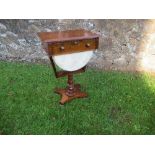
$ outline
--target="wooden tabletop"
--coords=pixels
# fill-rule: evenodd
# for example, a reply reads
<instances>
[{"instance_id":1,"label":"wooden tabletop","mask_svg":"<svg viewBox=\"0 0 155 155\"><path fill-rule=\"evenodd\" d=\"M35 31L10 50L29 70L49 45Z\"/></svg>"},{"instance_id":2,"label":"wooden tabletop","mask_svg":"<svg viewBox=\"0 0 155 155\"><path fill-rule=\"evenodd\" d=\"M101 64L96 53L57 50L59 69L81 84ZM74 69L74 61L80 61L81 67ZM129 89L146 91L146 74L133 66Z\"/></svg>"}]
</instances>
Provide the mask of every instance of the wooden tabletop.
<instances>
[{"instance_id":1,"label":"wooden tabletop","mask_svg":"<svg viewBox=\"0 0 155 155\"><path fill-rule=\"evenodd\" d=\"M38 35L42 42L48 43L51 42L49 43L59 42L68 41L75 40L90 39L97 38L100 36L96 34L91 32L91 31L86 30L82 29L78 29L76 30L70 30L64 31L48 32L42 32L38 33Z\"/></svg>"}]
</instances>

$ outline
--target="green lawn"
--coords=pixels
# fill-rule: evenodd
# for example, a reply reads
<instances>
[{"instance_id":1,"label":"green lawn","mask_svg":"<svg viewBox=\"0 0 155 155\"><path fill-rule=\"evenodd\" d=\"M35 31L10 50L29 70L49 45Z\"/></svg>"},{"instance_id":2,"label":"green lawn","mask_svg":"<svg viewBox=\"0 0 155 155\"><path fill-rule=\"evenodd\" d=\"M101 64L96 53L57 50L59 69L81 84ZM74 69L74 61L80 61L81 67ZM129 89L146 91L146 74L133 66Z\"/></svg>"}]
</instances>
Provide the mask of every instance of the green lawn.
<instances>
[{"instance_id":1,"label":"green lawn","mask_svg":"<svg viewBox=\"0 0 155 155\"><path fill-rule=\"evenodd\" d=\"M0 62L0 134L76 134L150 134L155 134L155 77L145 74L122 73L118 72L107 72L103 71L87 70L86 73L80 74L76 74L75 78L75 82L81 83L83 90L87 91L90 97L83 99L76 99L63 106L59 105L60 96L52 92L55 87L65 87L66 83L66 78L55 79L53 72L50 67L43 65L26 64L18 63Z\"/></svg>"}]
</instances>

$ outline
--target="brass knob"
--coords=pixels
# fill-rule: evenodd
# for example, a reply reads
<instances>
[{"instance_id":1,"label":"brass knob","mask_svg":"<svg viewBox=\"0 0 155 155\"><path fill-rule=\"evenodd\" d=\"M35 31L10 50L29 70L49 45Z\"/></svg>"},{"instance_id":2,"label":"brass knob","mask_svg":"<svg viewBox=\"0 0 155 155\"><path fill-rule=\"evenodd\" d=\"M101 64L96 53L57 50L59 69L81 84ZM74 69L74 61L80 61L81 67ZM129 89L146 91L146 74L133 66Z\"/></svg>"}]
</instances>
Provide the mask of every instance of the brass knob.
<instances>
[{"instance_id":1,"label":"brass knob","mask_svg":"<svg viewBox=\"0 0 155 155\"><path fill-rule=\"evenodd\" d=\"M60 49L63 50L65 49L64 46L61 46Z\"/></svg>"},{"instance_id":2,"label":"brass knob","mask_svg":"<svg viewBox=\"0 0 155 155\"><path fill-rule=\"evenodd\" d=\"M77 45L78 43L78 41L74 41L74 45Z\"/></svg>"},{"instance_id":3,"label":"brass knob","mask_svg":"<svg viewBox=\"0 0 155 155\"><path fill-rule=\"evenodd\" d=\"M90 43L88 43L87 42L86 47L90 47Z\"/></svg>"}]
</instances>

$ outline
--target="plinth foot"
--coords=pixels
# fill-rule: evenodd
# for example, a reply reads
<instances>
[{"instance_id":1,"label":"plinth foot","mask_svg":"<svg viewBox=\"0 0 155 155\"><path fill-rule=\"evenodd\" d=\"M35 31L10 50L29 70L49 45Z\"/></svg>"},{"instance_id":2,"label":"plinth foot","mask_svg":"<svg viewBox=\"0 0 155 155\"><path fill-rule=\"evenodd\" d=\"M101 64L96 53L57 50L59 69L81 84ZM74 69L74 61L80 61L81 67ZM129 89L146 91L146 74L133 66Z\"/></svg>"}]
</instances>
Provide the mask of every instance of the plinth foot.
<instances>
[{"instance_id":1,"label":"plinth foot","mask_svg":"<svg viewBox=\"0 0 155 155\"><path fill-rule=\"evenodd\" d=\"M60 104L64 105L65 103L77 98L83 98L88 96L87 93L83 92L81 92L80 87L79 83L78 85L77 83L74 87L74 91L72 95L68 96L67 93L67 88L65 89L60 89L62 88L58 89L60 88L55 89L55 93L62 95L61 96Z\"/></svg>"}]
</instances>

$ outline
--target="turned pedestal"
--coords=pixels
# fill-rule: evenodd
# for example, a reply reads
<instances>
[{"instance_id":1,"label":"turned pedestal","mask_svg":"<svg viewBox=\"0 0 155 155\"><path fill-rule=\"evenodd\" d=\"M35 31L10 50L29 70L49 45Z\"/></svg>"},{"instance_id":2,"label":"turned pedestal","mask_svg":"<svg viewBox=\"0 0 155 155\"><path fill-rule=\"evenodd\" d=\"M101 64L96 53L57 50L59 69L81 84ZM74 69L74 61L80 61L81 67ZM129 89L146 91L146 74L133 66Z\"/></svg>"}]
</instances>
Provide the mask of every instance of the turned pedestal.
<instances>
[{"instance_id":1,"label":"turned pedestal","mask_svg":"<svg viewBox=\"0 0 155 155\"><path fill-rule=\"evenodd\" d=\"M60 104L63 104L67 102L73 100L71 99L80 98L87 97L87 93L81 91L81 87L80 84L74 84L73 79L73 74L71 73L69 74L68 75L68 86L64 89L60 88L56 88L55 91L55 93L57 93L61 95L61 96Z\"/></svg>"}]
</instances>

